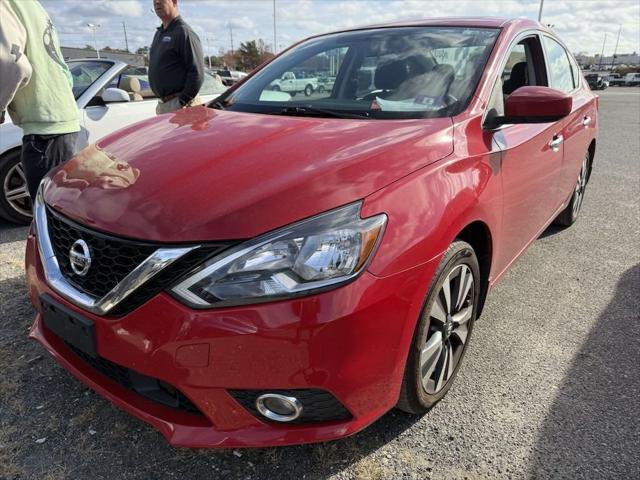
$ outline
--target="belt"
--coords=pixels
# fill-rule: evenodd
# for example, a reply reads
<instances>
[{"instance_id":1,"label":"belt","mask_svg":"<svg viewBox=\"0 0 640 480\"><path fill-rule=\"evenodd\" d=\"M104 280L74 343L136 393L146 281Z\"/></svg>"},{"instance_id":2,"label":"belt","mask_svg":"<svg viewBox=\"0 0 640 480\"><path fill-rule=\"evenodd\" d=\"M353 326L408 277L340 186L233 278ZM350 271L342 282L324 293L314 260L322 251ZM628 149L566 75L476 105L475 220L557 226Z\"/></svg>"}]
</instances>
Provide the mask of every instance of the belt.
<instances>
[{"instance_id":1,"label":"belt","mask_svg":"<svg viewBox=\"0 0 640 480\"><path fill-rule=\"evenodd\" d=\"M179 93L175 93L164 97L162 97L160 98L163 103L165 103L179 96Z\"/></svg>"}]
</instances>

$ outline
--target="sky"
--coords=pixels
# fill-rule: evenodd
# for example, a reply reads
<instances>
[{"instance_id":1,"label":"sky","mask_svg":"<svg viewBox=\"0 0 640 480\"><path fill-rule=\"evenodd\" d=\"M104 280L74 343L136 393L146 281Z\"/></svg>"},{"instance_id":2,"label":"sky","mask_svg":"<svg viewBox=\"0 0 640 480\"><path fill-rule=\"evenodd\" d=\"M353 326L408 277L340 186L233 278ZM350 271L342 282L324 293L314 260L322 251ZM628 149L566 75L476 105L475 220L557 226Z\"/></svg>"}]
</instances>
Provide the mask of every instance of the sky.
<instances>
[{"instance_id":1,"label":"sky","mask_svg":"<svg viewBox=\"0 0 640 480\"><path fill-rule=\"evenodd\" d=\"M423 0L276 0L277 51L307 36L348 27L398 20L448 16L485 16L537 18L540 0L449 0L442 1ZM96 34L98 47L125 48L123 22L126 27L130 51L149 44L160 21L152 11L153 0L41 0L57 28L62 45L81 47L93 43L92 32L87 23L100 24ZM617 53L640 52L640 0L545 0L542 22L554 25L554 30L573 52L600 53L605 39L604 55L613 54L620 26L621 32ZM200 36L205 54L216 55L231 48L231 30L235 49L244 41L261 38L273 45L273 0L177 0L183 17Z\"/></svg>"}]
</instances>

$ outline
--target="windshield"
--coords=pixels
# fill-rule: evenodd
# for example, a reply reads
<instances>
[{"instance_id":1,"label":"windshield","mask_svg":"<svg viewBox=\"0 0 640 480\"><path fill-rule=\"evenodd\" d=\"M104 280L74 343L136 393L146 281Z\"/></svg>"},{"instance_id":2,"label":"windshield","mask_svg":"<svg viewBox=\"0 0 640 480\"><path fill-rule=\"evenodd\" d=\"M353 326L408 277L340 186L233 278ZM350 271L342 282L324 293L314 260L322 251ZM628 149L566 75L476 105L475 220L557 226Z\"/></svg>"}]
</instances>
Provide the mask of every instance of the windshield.
<instances>
[{"instance_id":1,"label":"windshield","mask_svg":"<svg viewBox=\"0 0 640 480\"><path fill-rule=\"evenodd\" d=\"M73 93L76 100L102 75L110 68L114 65L110 62L92 61L81 61L79 62L70 62L68 65L72 76L73 84Z\"/></svg>"},{"instance_id":2,"label":"windshield","mask_svg":"<svg viewBox=\"0 0 640 480\"><path fill-rule=\"evenodd\" d=\"M341 113L351 118L356 115L366 118L414 118L452 116L463 110L470 100L499 31L499 29L455 27L401 27L365 30L328 35L308 40L281 55L257 73L232 93L223 96L212 106L237 111L272 114L295 115L337 116Z\"/></svg>"}]
</instances>

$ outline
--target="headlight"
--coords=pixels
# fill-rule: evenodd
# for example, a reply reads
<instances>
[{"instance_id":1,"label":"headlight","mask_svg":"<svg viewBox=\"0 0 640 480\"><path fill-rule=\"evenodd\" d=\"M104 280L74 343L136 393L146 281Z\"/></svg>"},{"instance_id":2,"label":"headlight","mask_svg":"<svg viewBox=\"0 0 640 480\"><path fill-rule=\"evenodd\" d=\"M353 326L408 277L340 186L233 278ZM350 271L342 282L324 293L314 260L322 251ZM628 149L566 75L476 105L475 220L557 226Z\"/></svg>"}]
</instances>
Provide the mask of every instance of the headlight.
<instances>
[{"instance_id":1,"label":"headlight","mask_svg":"<svg viewBox=\"0 0 640 480\"><path fill-rule=\"evenodd\" d=\"M339 284L352 279L362 272L377 245L387 218L384 214L363 219L359 216L361 204L357 203L328 212L280 229L244 243L209 260L198 270L179 282L172 290L178 297L197 308L249 303L300 295Z\"/></svg>"}]
</instances>

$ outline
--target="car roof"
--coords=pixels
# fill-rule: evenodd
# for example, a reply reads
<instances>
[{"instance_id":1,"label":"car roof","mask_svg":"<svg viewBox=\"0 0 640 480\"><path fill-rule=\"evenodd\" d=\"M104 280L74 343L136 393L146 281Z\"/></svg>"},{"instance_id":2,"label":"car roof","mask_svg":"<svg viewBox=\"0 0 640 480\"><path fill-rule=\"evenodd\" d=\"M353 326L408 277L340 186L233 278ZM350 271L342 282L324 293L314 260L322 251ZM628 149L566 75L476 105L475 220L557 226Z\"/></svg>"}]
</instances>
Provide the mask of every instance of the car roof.
<instances>
[{"instance_id":1,"label":"car roof","mask_svg":"<svg viewBox=\"0 0 640 480\"><path fill-rule=\"evenodd\" d=\"M537 21L525 18L476 17L436 17L433 18L397 21L356 27L347 29L340 31L353 31L377 28L402 27L429 26L468 27L493 28L503 28L508 26L512 26L516 28L542 28L546 30L547 28Z\"/></svg>"}]
</instances>

